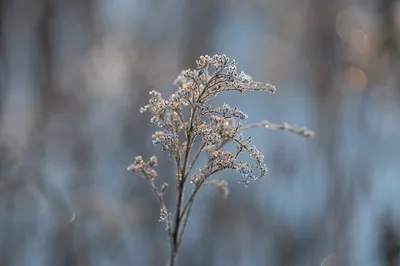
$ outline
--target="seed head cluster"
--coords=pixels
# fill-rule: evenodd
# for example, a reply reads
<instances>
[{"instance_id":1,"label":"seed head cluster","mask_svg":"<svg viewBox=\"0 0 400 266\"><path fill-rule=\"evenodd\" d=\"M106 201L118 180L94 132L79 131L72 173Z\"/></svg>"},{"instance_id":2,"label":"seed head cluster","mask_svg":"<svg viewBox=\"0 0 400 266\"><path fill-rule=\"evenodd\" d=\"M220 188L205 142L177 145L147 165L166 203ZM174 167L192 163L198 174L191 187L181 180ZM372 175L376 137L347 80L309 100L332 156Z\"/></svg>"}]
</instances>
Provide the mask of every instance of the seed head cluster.
<instances>
[{"instance_id":1,"label":"seed head cluster","mask_svg":"<svg viewBox=\"0 0 400 266\"><path fill-rule=\"evenodd\" d=\"M237 74L235 60L231 60L225 55L215 55L211 57L206 55L197 60L197 69L193 70L188 69L182 72L175 81L178 90L167 99L162 98L159 92L151 91L149 104L141 108L141 112L148 111L153 115L150 121L164 130L153 134L153 143L161 146L163 151L169 152L170 158L181 160L187 149L191 149L195 140L201 136L202 148L200 152L212 150L219 151L226 142L231 141L237 143L237 152L227 161L226 153L216 152L206 166L200 170L200 174L195 176L200 180L206 179L212 174L228 168L237 170L242 176L242 183L248 185L250 181L261 178L267 173L265 164L263 162L263 156L251 142L251 138L244 138L240 130L248 116L237 107L231 107L228 103L213 109L208 103L222 92L237 91L244 95L246 91L263 91L275 94L276 88L272 85L253 81L251 77L242 72ZM243 152L247 152L253 157L254 162L246 163L239 159L239 155ZM184 117L184 107L191 107L190 117ZM180 141L181 134L184 140Z\"/></svg>"},{"instance_id":2,"label":"seed head cluster","mask_svg":"<svg viewBox=\"0 0 400 266\"><path fill-rule=\"evenodd\" d=\"M134 163L130 165L127 169L129 171L133 171L141 175L145 176L151 180L153 180L157 177L157 173L154 169L154 167L158 166L157 157L153 155L146 163L143 159L142 156L137 156L134 161Z\"/></svg>"}]
</instances>

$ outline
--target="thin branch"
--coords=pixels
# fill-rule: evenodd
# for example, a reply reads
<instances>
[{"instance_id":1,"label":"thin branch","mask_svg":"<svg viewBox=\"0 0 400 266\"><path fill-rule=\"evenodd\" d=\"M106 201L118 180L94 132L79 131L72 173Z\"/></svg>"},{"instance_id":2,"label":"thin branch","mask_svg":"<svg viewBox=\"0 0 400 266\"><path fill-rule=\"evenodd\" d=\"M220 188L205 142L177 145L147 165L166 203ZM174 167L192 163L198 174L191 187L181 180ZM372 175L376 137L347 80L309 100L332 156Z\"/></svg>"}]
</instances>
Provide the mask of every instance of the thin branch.
<instances>
[{"instance_id":1,"label":"thin branch","mask_svg":"<svg viewBox=\"0 0 400 266\"><path fill-rule=\"evenodd\" d=\"M190 173L195 163L199 157L204 148L206 144L207 143L203 143L200 148L196 155L195 156L191 164L190 165L186 175L185 178L185 180Z\"/></svg>"},{"instance_id":2,"label":"thin branch","mask_svg":"<svg viewBox=\"0 0 400 266\"><path fill-rule=\"evenodd\" d=\"M213 171L202 179L197 182L199 183L196 183L196 186L188 200L184 207L182 211L181 218L184 216L185 212L187 212L188 207L190 203L194 201L194 198L196 195L201 186L208 177L222 170L223 169L218 169Z\"/></svg>"},{"instance_id":3,"label":"thin branch","mask_svg":"<svg viewBox=\"0 0 400 266\"><path fill-rule=\"evenodd\" d=\"M186 126L185 121L181 112L174 110L174 111L178 116L179 117L182 124L185 130L186 132L187 130Z\"/></svg>"},{"instance_id":4,"label":"thin branch","mask_svg":"<svg viewBox=\"0 0 400 266\"><path fill-rule=\"evenodd\" d=\"M250 124L241 128L240 132L243 132L249 129L263 127L270 130L279 130L288 131L300 136L302 136L306 138L309 138L314 136L314 132L305 128L298 128L290 125L286 123L280 124L269 123L268 121L264 120L258 123Z\"/></svg>"},{"instance_id":5,"label":"thin branch","mask_svg":"<svg viewBox=\"0 0 400 266\"><path fill-rule=\"evenodd\" d=\"M183 219L183 223L179 237L178 241L178 245L180 244L187 225L191 210L196 195L200 189L202 185L208 177L222 170L223 169L218 169L213 171L208 175L206 176L197 183L196 182L196 186L189 199L188 198L188 202L186 203L182 212L181 219Z\"/></svg>"}]
</instances>

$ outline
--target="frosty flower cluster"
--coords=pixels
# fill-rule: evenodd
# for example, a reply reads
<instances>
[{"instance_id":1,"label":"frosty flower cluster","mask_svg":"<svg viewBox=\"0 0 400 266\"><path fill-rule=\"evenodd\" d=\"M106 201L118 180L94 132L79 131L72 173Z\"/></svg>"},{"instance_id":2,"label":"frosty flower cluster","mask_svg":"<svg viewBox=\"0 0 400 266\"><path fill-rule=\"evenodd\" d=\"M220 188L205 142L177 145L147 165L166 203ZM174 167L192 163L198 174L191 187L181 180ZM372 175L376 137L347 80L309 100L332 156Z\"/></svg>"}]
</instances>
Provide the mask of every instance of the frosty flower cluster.
<instances>
[{"instance_id":1,"label":"frosty flower cluster","mask_svg":"<svg viewBox=\"0 0 400 266\"><path fill-rule=\"evenodd\" d=\"M233 107L233 108L227 104L223 104L222 106L215 109L214 112L215 113L220 114L223 118L227 119L228 118L237 118L243 120L247 119L248 118L247 114L246 114L238 109L237 107Z\"/></svg>"},{"instance_id":2,"label":"frosty flower cluster","mask_svg":"<svg viewBox=\"0 0 400 266\"><path fill-rule=\"evenodd\" d=\"M193 96L189 101L193 103L193 100L198 103L204 103L218 96L221 92L232 91L237 91L243 94L247 91L264 91L272 93L275 93L276 89L272 84L257 82L253 81L251 76L247 75L243 72L237 73L235 60L231 60L225 55L215 55L211 57L207 55L199 57L201 58L196 61L197 65L197 69L193 70L189 69L182 72L178 77L175 82L182 90L177 91L182 95ZM192 92L187 92L188 88Z\"/></svg>"},{"instance_id":3,"label":"frosty flower cluster","mask_svg":"<svg viewBox=\"0 0 400 266\"><path fill-rule=\"evenodd\" d=\"M163 131L158 131L153 134L153 144L155 145L159 144L162 146L162 150L165 151L173 153L177 149L179 148L178 141L178 136L174 131L170 130L166 130L165 132Z\"/></svg>"},{"instance_id":4,"label":"frosty flower cluster","mask_svg":"<svg viewBox=\"0 0 400 266\"><path fill-rule=\"evenodd\" d=\"M158 166L158 162L157 157L153 156L146 162L143 160L142 156L137 156L134 161L127 169L129 171L133 171L137 173L138 175L142 175L151 180L153 180L157 177L157 173L154 169L154 167Z\"/></svg>"},{"instance_id":5,"label":"frosty flower cluster","mask_svg":"<svg viewBox=\"0 0 400 266\"><path fill-rule=\"evenodd\" d=\"M177 77L175 84L178 89L168 99L164 99L159 92L151 91L149 104L141 108L141 112L147 111L153 114L150 121L164 130L153 134L153 143L161 146L163 151L168 152L170 157L182 162L187 151L191 150L196 139L200 137L202 144L199 152L219 151L226 142L233 141L237 144L237 152L228 162L225 153L215 153L207 166L200 170L200 174L195 175L193 179L203 180L213 173L228 168L237 170L243 177L242 182L247 185L252 180L256 180L266 174L266 168L263 162L263 155L253 146L249 146L252 139L244 139L240 130L248 116L237 107L231 107L228 103L213 109L208 103L222 92L237 91L243 94L247 91L263 91L275 94L275 87L271 85L253 81L251 77L242 72L237 73L235 60L231 60L225 55L215 55L211 57L206 55L197 60L197 69L184 71ZM238 158L243 151L249 153L254 159L254 163L245 163ZM191 113L187 115L184 110L187 106ZM184 178L190 173L183 173Z\"/></svg>"},{"instance_id":6,"label":"frosty flower cluster","mask_svg":"<svg viewBox=\"0 0 400 266\"><path fill-rule=\"evenodd\" d=\"M266 166L263 162L264 156L255 146L250 144L251 142L251 138L244 139L240 133L236 133L232 138L237 144L237 150L235 155L229 152L218 149L215 150L207 165L203 168L200 169L200 173L193 175L192 183L197 183L206 179L211 175L226 169L234 169L243 176L240 182L247 186L250 182L259 179L267 174L267 170ZM243 152L247 152L251 156L254 161L251 163L240 160L239 155Z\"/></svg>"},{"instance_id":7,"label":"frosty flower cluster","mask_svg":"<svg viewBox=\"0 0 400 266\"><path fill-rule=\"evenodd\" d=\"M213 180L208 184L211 186L215 187L221 194L224 199L227 199L229 192L228 184L226 180Z\"/></svg>"}]
</instances>

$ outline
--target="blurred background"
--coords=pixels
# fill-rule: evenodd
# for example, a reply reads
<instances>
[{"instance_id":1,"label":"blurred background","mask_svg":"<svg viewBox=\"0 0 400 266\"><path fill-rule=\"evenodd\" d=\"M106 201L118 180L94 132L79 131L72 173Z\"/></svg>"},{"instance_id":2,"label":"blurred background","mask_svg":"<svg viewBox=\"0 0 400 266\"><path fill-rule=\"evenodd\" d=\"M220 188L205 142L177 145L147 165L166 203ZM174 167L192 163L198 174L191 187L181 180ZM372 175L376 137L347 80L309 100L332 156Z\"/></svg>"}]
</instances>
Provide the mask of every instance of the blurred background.
<instances>
[{"instance_id":1,"label":"blurred background","mask_svg":"<svg viewBox=\"0 0 400 266\"><path fill-rule=\"evenodd\" d=\"M181 250L180 265L238 265L308 266L363 265L398 265L400 227L400 0L175 0L161 1L139 0L0 0L0 265L20 266L93 265L165 265L169 249L163 225L158 223L159 207L146 182L125 169L139 153L146 158L156 153L160 159L160 175L157 184L174 180L174 170L163 153L151 143L151 135L157 129L149 123L150 114L139 114L139 108L147 103L149 90L156 89L166 96L175 90L172 84L180 70L195 67L195 59L204 54L224 53L238 61L238 71L243 70L257 80L269 82L277 86L277 94L249 93L246 97L226 93L220 101L240 106L249 116L249 123L264 119L278 123L284 122L312 129L317 133L311 141L288 133L258 129L250 132L259 149L264 153L269 176L246 187L238 183L240 176L232 171L216 177L228 181L231 192L227 200L222 200L216 189L204 188L195 204ZM170 207L175 201L172 188L167 200Z\"/></svg>"}]
</instances>

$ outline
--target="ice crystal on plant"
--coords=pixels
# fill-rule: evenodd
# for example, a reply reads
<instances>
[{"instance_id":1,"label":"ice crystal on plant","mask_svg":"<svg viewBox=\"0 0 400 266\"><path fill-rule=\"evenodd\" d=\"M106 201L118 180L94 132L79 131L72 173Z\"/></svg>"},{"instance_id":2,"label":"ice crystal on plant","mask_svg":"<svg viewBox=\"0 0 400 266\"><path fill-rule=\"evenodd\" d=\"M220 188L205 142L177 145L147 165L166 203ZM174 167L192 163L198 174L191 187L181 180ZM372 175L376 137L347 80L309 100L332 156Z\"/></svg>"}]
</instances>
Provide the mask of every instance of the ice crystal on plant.
<instances>
[{"instance_id":1,"label":"ice crystal on plant","mask_svg":"<svg viewBox=\"0 0 400 266\"><path fill-rule=\"evenodd\" d=\"M160 215L159 222L166 222L169 218L171 214L172 213L168 213L167 209L164 207L165 208L161 208L160 211Z\"/></svg>"}]
</instances>

